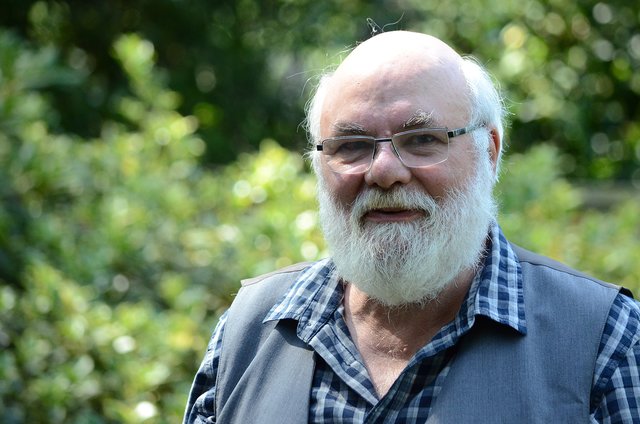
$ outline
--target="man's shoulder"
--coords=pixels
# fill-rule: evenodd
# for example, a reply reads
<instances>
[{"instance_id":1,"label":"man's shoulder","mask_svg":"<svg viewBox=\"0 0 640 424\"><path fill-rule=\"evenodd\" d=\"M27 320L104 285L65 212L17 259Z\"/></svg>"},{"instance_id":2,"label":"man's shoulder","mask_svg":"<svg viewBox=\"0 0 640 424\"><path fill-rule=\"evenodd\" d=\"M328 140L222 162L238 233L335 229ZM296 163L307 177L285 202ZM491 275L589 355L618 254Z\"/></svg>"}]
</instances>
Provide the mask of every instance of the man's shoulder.
<instances>
[{"instance_id":1,"label":"man's shoulder","mask_svg":"<svg viewBox=\"0 0 640 424\"><path fill-rule=\"evenodd\" d=\"M304 262L292 265L261 275L241 281L242 286L236 294L234 299L227 313L227 326L231 323L236 323L241 328L250 328L257 320L261 322L272 308L287 292L298 279L300 273L315 263L311 262Z\"/></svg>"},{"instance_id":2,"label":"man's shoulder","mask_svg":"<svg viewBox=\"0 0 640 424\"><path fill-rule=\"evenodd\" d=\"M241 280L242 287L252 286L265 281L270 281L284 279L294 279L303 271L316 263L317 262L300 262L271 272L250 278Z\"/></svg>"},{"instance_id":3,"label":"man's shoulder","mask_svg":"<svg viewBox=\"0 0 640 424\"><path fill-rule=\"evenodd\" d=\"M533 252L511 243L511 246L521 264L528 264L532 266L541 268L557 274L593 284L597 286L618 291L627 296L633 298L632 293L627 289L618 285L603 281L599 279L570 267L565 264L545 256Z\"/></svg>"}]
</instances>

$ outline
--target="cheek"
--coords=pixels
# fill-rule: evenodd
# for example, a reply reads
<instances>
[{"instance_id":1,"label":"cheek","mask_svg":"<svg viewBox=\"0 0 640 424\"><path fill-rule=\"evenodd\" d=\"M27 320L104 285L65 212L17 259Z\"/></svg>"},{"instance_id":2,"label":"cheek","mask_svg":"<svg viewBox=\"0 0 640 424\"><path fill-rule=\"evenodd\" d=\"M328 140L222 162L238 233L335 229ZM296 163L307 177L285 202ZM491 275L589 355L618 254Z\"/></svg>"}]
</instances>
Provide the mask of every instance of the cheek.
<instances>
[{"instance_id":1,"label":"cheek","mask_svg":"<svg viewBox=\"0 0 640 424\"><path fill-rule=\"evenodd\" d=\"M361 190L363 182L363 175L353 175L337 174L323 167L321 167L322 178L329 193L337 199L340 204L347 206L353 202Z\"/></svg>"},{"instance_id":2,"label":"cheek","mask_svg":"<svg viewBox=\"0 0 640 424\"><path fill-rule=\"evenodd\" d=\"M479 158L475 147L469 144L457 144L453 150L449 152L449 158L442 164L442 168L438 170L434 179L442 189L450 189L463 188L471 182L476 172L478 165Z\"/></svg>"},{"instance_id":3,"label":"cheek","mask_svg":"<svg viewBox=\"0 0 640 424\"><path fill-rule=\"evenodd\" d=\"M452 167L453 163L447 161L442 164L422 170L416 170L414 173L415 178L419 183L423 190L435 199L441 199L447 197L449 190L460 188L466 179L465 174L463 170Z\"/></svg>"}]
</instances>

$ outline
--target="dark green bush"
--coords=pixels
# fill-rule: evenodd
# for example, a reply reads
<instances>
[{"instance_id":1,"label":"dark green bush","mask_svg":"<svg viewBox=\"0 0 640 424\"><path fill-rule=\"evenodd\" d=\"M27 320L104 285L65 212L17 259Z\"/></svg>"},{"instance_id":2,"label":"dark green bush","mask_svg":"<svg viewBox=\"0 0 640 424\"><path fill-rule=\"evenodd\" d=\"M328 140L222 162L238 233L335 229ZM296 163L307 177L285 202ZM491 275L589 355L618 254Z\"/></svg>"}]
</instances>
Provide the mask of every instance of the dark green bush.
<instances>
[{"instance_id":1,"label":"dark green bush","mask_svg":"<svg viewBox=\"0 0 640 424\"><path fill-rule=\"evenodd\" d=\"M347 50L373 34L367 18L377 22L376 31L402 29L421 31L438 36L464 52L477 56L501 82L513 113L510 134L511 151L524 153L533 143L550 143L572 158L562 164L571 178L619 179L640 186L640 84L640 2L625 0L526 0L467 0L463 3L419 0L327 1L303 0L191 0L187 3L171 0L93 1L87 4L66 0L3 0L0 25L17 31L38 45L59 47L62 58L72 68L87 75L82 84L72 87L44 86L57 117L51 128L98 138L105 118L120 120L112 105L122 93L130 91L128 77L119 69L111 54L111 44L120 34L135 32L154 44L166 83L183 97L178 111L199 118L198 133L208 146L200 161L208 163L229 163L241 152L257 149L265 133L289 148L301 148L304 137L298 129L306 96L322 69L334 65Z\"/></svg>"}]
</instances>

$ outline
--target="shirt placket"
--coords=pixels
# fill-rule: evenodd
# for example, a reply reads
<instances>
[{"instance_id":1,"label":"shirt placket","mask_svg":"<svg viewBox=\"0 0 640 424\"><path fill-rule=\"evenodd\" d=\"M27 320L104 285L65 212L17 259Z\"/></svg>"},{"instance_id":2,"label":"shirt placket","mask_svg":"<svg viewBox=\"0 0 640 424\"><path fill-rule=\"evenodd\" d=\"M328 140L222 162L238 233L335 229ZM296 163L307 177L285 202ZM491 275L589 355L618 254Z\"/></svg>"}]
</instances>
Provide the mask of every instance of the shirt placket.
<instances>
[{"instance_id":1,"label":"shirt placket","mask_svg":"<svg viewBox=\"0 0 640 424\"><path fill-rule=\"evenodd\" d=\"M417 352L387 393L372 409L366 417L364 423L369 424L381 424L390 422L421 423L428 418L431 406L437 397L448 373L450 362L455 353L455 346L460 336L460 326L453 322L443 328L430 342Z\"/></svg>"}]
</instances>

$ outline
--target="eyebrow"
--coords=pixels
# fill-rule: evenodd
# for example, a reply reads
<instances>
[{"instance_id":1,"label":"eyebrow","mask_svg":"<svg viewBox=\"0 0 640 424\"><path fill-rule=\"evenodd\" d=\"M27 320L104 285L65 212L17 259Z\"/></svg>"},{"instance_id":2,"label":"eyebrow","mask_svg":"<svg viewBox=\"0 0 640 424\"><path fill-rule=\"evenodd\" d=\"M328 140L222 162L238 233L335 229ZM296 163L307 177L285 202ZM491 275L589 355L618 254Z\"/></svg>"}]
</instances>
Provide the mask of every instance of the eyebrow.
<instances>
[{"instance_id":1,"label":"eyebrow","mask_svg":"<svg viewBox=\"0 0 640 424\"><path fill-rule=\"evenodd\" d=\"M431 127L435 126L435 122L433 117L433 113L428 113L421 110L417 110L413 115L413 116L403 123L402 128L406 129L414 127Z\"/></svg>"},{"instance_id":2,"label":"eyebrow","mask_svg":"<svg viewBox=\"0 0 640 424\"><path fill-rule=\"evenodd\" d=\"M435 121L433 117L433 113L428 113L418 109L411 117L402 124L401 129L408 129L418 127L435 127ZM333 124L333 128L335 136L362 135L369 135L364 126L355 122L339 121Z\"/></svg>"},{"instance_id":3,"label":"eyebrow","mask_svg":"<svg viewBox=\"0 0 640 424\"><path fill-rule=\"evenodd\" d=\"M366 131L365 127L358 123L341 121L333 124L334 133L338 136L351 135L367 135L367 131Z\"/></svg>"}]
</instances>

